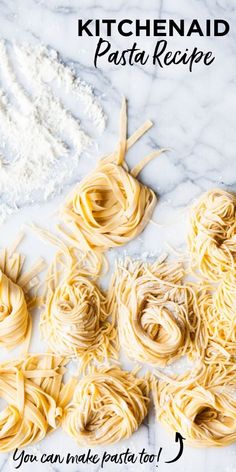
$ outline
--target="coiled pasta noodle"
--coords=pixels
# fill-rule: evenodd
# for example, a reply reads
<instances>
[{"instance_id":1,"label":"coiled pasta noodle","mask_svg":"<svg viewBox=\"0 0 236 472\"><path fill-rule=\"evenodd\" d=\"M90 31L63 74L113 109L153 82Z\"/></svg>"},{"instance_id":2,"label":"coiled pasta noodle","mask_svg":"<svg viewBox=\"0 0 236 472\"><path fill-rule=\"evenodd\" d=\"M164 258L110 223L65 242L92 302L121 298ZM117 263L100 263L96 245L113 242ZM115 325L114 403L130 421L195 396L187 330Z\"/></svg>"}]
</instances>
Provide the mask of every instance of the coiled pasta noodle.
<instances>
[{"instance_id":1,"label":"coiled pasta noodle","mask_svg":"<svg viewBox=\"0 0 236 472\"><path fill-rule=\"evenodd\" d=\"M95 252L90 250L88 251L84 251L80 248L76 246L70 245L56 235L49 231L34 224L31 224L26 226L44 241L49 243L58 250L48 273L52 272L51 276L54 281L59 279L60 275L60 272L65 273L65 267L68 273L76 268L78 269L81 275L91 277L96 280L101 274L103 268L106 261L101 254ZM107 270L109 266L105 266L105 270ZM58 278L55 274L58 273Z\"/></svg>"},{"instance_id":2,"label":"coiled pasta noodle","mask_svg":"<svg viewBox=\"0 0 236 472\"><path fill-rule=\"evenodd\" d=\"M31 323L26 301L25 298L24 293L21 287L11 281L6 275L1 272L0 277L0 345L8 349L12 349L25 340L30 329Z\"/></svg>"},{"instance_id":3,"label":"coiled pasta noodle","mask_svg":"<svg viewBox=\"0 0 236 472\"><path fill-rule=\"evenodd\" d=\"M171 381L153 381L152 386L157 419L161 421L165 427L171 431L180 432L186 440L187 444L197 447L221 446L225 446L230 444L236 440L236 394L235 383L236 369L234 363L218 364L202 367L201 374L194 378L193 372L187 372Z\"/></svg>"},{"instance_id":4,"label":"coiled pasta noodle","mask_svg":"<svg viewBox=\"0 0 236 472\"><path fill-rule=\"evenodd\" d=\"M22 234L11 248L1 251L0 256L0 346L10 350L25 341L25 350L28 349L31 333L31 320L30 311L34 297L30 290L38 284L37 274L46 266L41 258L28 272L23 272L23 266L24 260L23 256L14 251L22 238Z\"/></svg>"},{"instance_id":5,"label":"coiled pasta noodle","mask_svg":"<svg viewBox=\"0 0 236 472\"><path fill-rule=\"evenodd\" d=\"M188 353L190 356L197 353L201 356L204 343L200 338L201 333L200 326L200 315L198 311L196 296L192 287L183 284L184 269L181 262L157 262L153 264L126 259L123 264L118 264L113 277L109 292L110 310L116 312L118 324L119 340L129 357L134 360L155 365L165 365L172 362L181 356Z\"/></svg>"},{"instance_id":6,"label":"coiled pasta noodle","mask_svg":"<svg viewBox=\"0 0 236 472\"><path fill-rule=\"evenodd\" d=\"M160 155L163 150L154 151L143 159L130 173L124 160L127 150L153 125L149 120L127 140L127 122L126 103L123 99L120 117L120 137L118 146L115 152L100 160L96 168L86 176L68 198L62 209L62 215L67 227L59 227L71 243L78 246L85 251L94 250L102 252L110 248L123 245L141 233L151 218L156 202L156 197L153 191L139 182L136 178L138 174L147 163L156 156Z\"/></svg>"},{"instance_id":7,"label":"coiled pasta noodle","mask_svg":"<svg viewBox=\"0 0 236 472\"><path fill-rule=\"evenodd\" d=\"M202 328L204 331L204 336L207 341L207 346L205 358L205 362L209 363L222 362L235 358L236 352L236 315L235 311L236 301L236 271L230 271L226 272L216 288L211 285L203 285L199 291L198 300L199 309L201 314L202 322Z\"/></svg>"},{"instance_id":8,"label":"coiled pasta noodle","mask_svg":"<svg viewBox=\"0 0 236 472\"><path fill-rule=\"evenodd\" d=\"M116 357L116 331L112 323L108 322L108 315L105 297L94 282L76 272L72 273L55 288L55 291L49 288L45 308L41 317L40 326L43 337L52 351L61 355L80 358L82 363L86 364L92 359L103 360L110 356Z\"/></svg>"},{"instance_id":9,"label":"coiled pasta noodle","mask_svg":"<svg viewBox=\"0 0 236 472\"><path fill-rule=\"evenodd\" d=\"M221 189L213 189L204 194L192 208L190 216L190 228L188 236L188 243L190 251L191 264L199 270L202 276L211 281L219 281L228 270L234 270L236 257L236 196Z\"/></svg>"},{"instance_id":10,"label":"coiled pasta noodle","mask_svg":"<svg viewBox=\"0 0 236 472\"><path fill-rule=\"evenodd\" d=\"M225 362L235 356L236 329L235 322L235 308L236 294L235 290L236 272L236 195L220 189L213 189L203 195L192 209L190 217L190 230L188 239L192 269L198 268L200 275L200 284L198 292L198 301L202 322L202 328L207 346L205 353L205 362L212 364L216 362Z\"/></svg>"},{"instance_id":11,"label":"coiled pasta noodle","mask_svg":"<svg viewBox=\"0 0 236 472\"><path fill-rule=\"evenodd\" d=\"M43 355L30 355L23 360L8 361L4 363L0 364L0 395L9 405L0 413L0 452L7 452L27 445L43 439L48 432L58 427L61 421L63 408L71 398L74 380L63 386L62 382L62 378L65 371L65 360L59 356Z\"/></svg>"},{"instance_id":12,"label":"coiled pasta noodle","mask_svg":"<svg viewBox=\"0 0 236 472\"><path fill-rule=\"evenodd\" d=\"M122 370L116 366L95 368L79 381L74 393L72 401L65 409L61 428L76 440L78 444L83 446L115 443L122 439L129 438L137 429L147 414L149 401L149 382L147 378L139 378L133 373Z\"/></svg>"},{"instance_id":13,"label":"coiled pasta noodle","mask_svg":"<svg viewBox=\"0 0 236 472\"><path fill-rule=\"evenodd\" d=\"M95 282L101 268L97 264L97 259L93 257L93 252L83 255L75 248L67 246L56 237L44 230L34 229L53 244L60 248L48 270L46 288L43 303L43 310L40 321L40 326L42 337L47 343L51 351L57 354L69 357L79 358L81 362L81 368L84 369L91 360L103 361L109 357L117 358L117 337L114 322L108 320L109 315L106 300L104 295Z\"/></svg>"},{"instance_id":14,"label":"coiled pasta noodle","mask_svg":"<svg viewBox=\"0 0 236 472\"><path fill-rule=\"evenodd\" d=\"M214 305L217 311L221 316L222 314L225 322L227 319L227 327L230 332L234 331L236 327L236 270L234 271L228 271L224 276L220 282L214 294L213 299ZM234 332L234 342L236 342L236 332Z\"/></svg>"},{"instance_id":15,"label":"coiled pasta noodle","mask_svg":"<svg viewBox=\"0 0 236 472\"><path fill-rule=\"evenodd\" d=\"M93 367L91 361L102 362L110 357L116 358L118 349L115 319L117 320L120 344L131 359L156 366L166 366L185 354L198 363L197 369L171 378L161 371L151 378L157 418L172 431L179 431L192 446L224 446L236 440L235 348L236 344L236 196L220 189L209 190L192 208L188 238L191 267L198 276L198 282L185 282L186 271L182 262L161 260L152 263L128 260L117 264L107 298L96 282L102 270L105 259L103 252L113 247L121 246L140 234L150 219L156 203L155 193L137 180L138 174L148 162L164 150L154 151L130 171L125 161L126 152L153 124L148 121L127 140L127 104L123 100L120 118L119 142L115 152L103 158L89 175L83 179L67 200L62 210L65 226L58 227L70 246L47 231L33 227L44 239L48 240L59 249L47 273L45 292L41 298L43 309L40 322L42 337L47 342L50 354L29 356L23 359L0 364L0 395L9 405L0 413L0 452L6 452L40 440L49 432L62 424L63 429L82 446L115 443L132 435L138 428L147 414L149 403L150 377L138 378L135 371L127 372L116 366ZM0 345L12 348L25 340L28 347L31 330L30 308L35 300L29 292L38 282L36 275L42 268L42 260L28 273L22 274L23 257L15 251L16 246L0 254ZM66 362L64 357L80 359L80 369L85 375L78 381L75 377L64 386L62 382Z\"/></svg>"}]
</instances>

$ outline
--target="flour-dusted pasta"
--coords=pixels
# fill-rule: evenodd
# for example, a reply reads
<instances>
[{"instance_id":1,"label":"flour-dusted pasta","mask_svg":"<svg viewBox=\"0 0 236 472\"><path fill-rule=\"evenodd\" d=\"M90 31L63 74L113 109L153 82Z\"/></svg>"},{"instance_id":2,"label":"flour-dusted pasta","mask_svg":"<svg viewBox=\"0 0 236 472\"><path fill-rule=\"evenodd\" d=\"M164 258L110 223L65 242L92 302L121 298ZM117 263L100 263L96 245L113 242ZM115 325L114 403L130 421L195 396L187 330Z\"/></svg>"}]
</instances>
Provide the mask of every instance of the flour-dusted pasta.
<instances>
[{"instance_id":1,"label":"flour-dusted pasta","mask_svg":"<svg viewBox=\"0 0 236 472\"><path fill-rule=\"evenodd\" d=\"M32 229L59 249L50 265L46 279L45 292L43 298L43 310L41 315L40 324L41 333L49 348L54 353L72 358L78 358L81 362L81 368L84 369L92 360L103 361L109 357L117 358L118 347L116 330L114 326L114 316L110 321L106 297L98 286L96 280L101 271L100 260L92 250L85 254L77 248L68 245L52 234L35 226L31 226Z\"/></svg>"},{"instance_id":2,"label":"flour-dusted pasta","mask_svg":"<svg viewBox=\"0 0 236 472\"><path fill-rule=\"evenodd\" d=\"M192 266L198 269L203 277L211 281L218 281L229 269L233 270L235 268L236 256L236 195L220 189L213 189L202 195L200 199L192 208L190 216L190 228L188 236L188 241Z\"/></svg>"},{"instance_id":3,"label":"flour-dusted pasta","mask_svg":"<svg viewBox=\"0 0 236 472\"><path fill-rule=\"evenodd\" d=\"M235 387L236 370L234 363L228 363L206 366L202 365L201 373L195 377L193 371L189 371L174 379L164 380L153 380L152 387L157 419L161 421L168 429L174 432L178 431L182 434L188 444L198 447L221 446L225 446L233 443L236 439L236 410Z\"/></svg>"},{"instance_id":4,"label":"flour-dusted pasta","mask_svg":"<svg viewBox=\"0 0 236 472\"><path fill-rule=\"evenodd\" d=\"M6 401L9 405L1 412L0 421L0 452L7 452L39 441L44 438L49 431L57 428L61 421L64 406L70 401L72 395L74 380L73 379L65 385L62 384L62 378L65 371L65 361L62 357L58 357L51 355L44 354L40 355L29 355L23 360L8 361L0 364L0 397Z\"/></svg>"},{"instance_id":5,"label":"flour-dusted pasta","mask_svg":"<svg viewBox=\"0 0 236 472\"><path fill-rule=\"evenodd\" d=\"M82 365L87 365L93 358L102 361L110 356L117 357L117 351L116 330L113 323L108 320L109 314L105 297L94 281L87 277L80 275L79 268L73 268L71 271L64 267L64 276L61 281L55 284L55 280L58 276L57 270L49 276L49 282L46 298L45 307L42 314L40 324L42 334L52 352L66 356L80 358Z\"/></svg>"},{"instance_id":6,"label":"flour-dusted pasta","mask_svg":"<svg viewBox=\"0 0 236 472\"><path fill-rule=\"evenodd\" d=\"M122 263L118 263L110 287L109 294L110 310L116 313L120 343L130 358L145 363L156 365L167 365L186 353L192 356L203 352L204 343L201 338L200 319L195 291L191 286L183 283L184 269L182 262L156 262L152 264L127 259Z\"/></svg>"},{"instance_id":7,"label":"flour-dusted pasta","mask_svg":"<svg viewBox=\"0 0 236 472\"><path fill-rule=\"evenodd\" d=\"M125 99L122 104L120 119L120 132L119 143L116 151L100 160L95 169L86 176L68 198L62 209L62 216L66 224L61 230L71 243L78 246L85 251L91 250L104 251L110 248L123 245L141 233L151 218L156 202L156 196L152 190L139 182L136 177L144 165L156 156L160 155L163 150L155 151L144 158L133 170L129 171L125 159L126 152L142 135L145 131L151 127L152 123L148 121L127 140L127 121L126 104Z\"/></svg>"},{"instance_id":8,"label":"flour-dusted pasta","mask_svg":"<svg viewBox=\"0 0 236 472\"><path fill-rule=\"evenodd\" d=\"M93 369L79 381L75 389L72 401L65 409L61 428L76 440L78 444L83 446L115 443L122 439L127 439L137 430L148 412L149 398L149 382L148 378L139 378L132 372L123 371L119 367L113 366Z\"/></svg>"}]
</instances>

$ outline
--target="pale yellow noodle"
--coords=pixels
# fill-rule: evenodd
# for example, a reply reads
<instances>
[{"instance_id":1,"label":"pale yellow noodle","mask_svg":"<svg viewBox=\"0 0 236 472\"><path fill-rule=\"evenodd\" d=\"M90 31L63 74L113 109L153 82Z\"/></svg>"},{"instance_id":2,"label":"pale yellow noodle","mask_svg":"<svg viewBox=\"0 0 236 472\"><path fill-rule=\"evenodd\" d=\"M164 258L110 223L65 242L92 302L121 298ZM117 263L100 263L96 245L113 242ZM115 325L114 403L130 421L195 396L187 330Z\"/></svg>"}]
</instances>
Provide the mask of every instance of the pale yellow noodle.
<instances>
[{"instance_id":1,"label":"pale yellow noodle","mask_svg":"<svg viewBox=\"0 0 236 472\"><path fill-rule=\"evenodd\" d=\"M60 228L64 236L69 239L70 243L77 246L84 251L94 250L98 253L113 247L124 245L142 232L150 219L156 204L156 196L152 190L139 182L136 177L143 167L147 163L156 156L160 155L164 150L154 151L143 159L134 169L129 172L125 159L127 149L137 141L152 124L149 120L127 140L127 120L126 103L123 99L120 117L120 135L117 149L111 154L100 160L95 169L86 176L68 198L61 212L66 225Z\"/></svg>"},{"instance_id":2,"label":"pale yellow noodle","mask_svg":"<svg viewBox=\"0 0 236 472\"><path fill-rule=\"evenodd\" d=\"M21 254L15 251L18 244L21 237L12 248L2 250L0 254L0 346L10 350L25 341L24 349L27 351L30 340L31 332L31 316L29 311L34 302L34 293L30 290L35 287L39 282L37 275L45 266L45 262L41 259L28 271L23 271L24 258Z\"/></svg>"},{"instance_id":3,"label":"pale yellow noodle","mask_svg":"<svg viewBox=\"0 0 236 472\"><path fill-rule=\"evenodd\" d=\"M226 363L224 364L217 364L203 367L201 373L195 378L189 371L173 380L167 381L160 380L160 381L153 380L152 387L157 419L162 422L164 426L171 431L176 432L180 432L185 439L187 444L197 447L224 446L231 444L236 440L236 387L235 383L236 373L235 363Z\"/></svg>"},{"instance_id":4,"label":"pale yellow noodle","mask_svg":"<svg viewBox=\"0 0 236 472\"><path fill-rule=\"evenodd\" d=\"M202 327L205 333L205 338L207 341L207 345L205 361L208 363L223 362L230 359L235 359L236 351L236 313L235 309L236 305L236 271L229 271L223 275L221 280L216 287L209 284L208 285L204 285L199 289L198 302L202 320Z\"/></svg>"},{"instance_id":5,"label":"pale yellow noodle","mask_svg":"<svg viewBox=\"0 0 236 472\"><path fill-rule=\"evenodd\" d=\"M43 338L52 352L72 358L79 358L81 362L81 368L84 369L90 361L95 360L102 362L109 357L117 358L117 336L113 320L109 321L109 313L105 297L95 281L100 271L100 266L97 259L92 252L83 255L78 249L70 247L63 243L56 237L43 230L39 230L41 235L59 248L59 250L50 265L46 280L46 288L43 303L43 310L40 321L40 329Z\"/></svg>"},{"instance_id":6,"label":"pale yellow noodle","mask_svg":"<svg viewBox=\"0 0 236 472\"><path fill-rule=\"evenodd\" d=\"M198 309L196 295L193 287L183 283L184 269L181 262L165 262L148 263L127 259L122 263L117 265L109 290L110 311L116 312L120 344L131 359L145 363L156 365L166 365L187 353L190 357L203 355L205 343L201 336L200 315Z\"/></svg>"},{"instance_id":7,"label":"pale yellow noodle","mask_svg":"<svg viewBox=\"0 0 236 472\"><path fill-rule=\"evenodd\" d=\"M104 266L105 272L108 268L107 262L102 255L90 250L85 252L78 247L77 246L69 245L62 239L56 235L49 231L34 224L31 224L26 226L43 240L49 243L54 247L59 248L55 260L59 263L60 259L62 259L62 265L64 269L66 266L68 271L73 268L78 267L81 275L87 276L87 275L91 276L95 279L98 278L102 271Z\"/></svg>"},{"instance_id":8,"label":"pale yellow noodle","mask_svg":"<svg viewBox=\"0 0 236 472\"><path fill-rule=\"evenodd\" d=\"M236 195L220 189L213 189L202 195L198 202L192 207L190 217L190 227L188 237L188 242L190 253L191 263L193 267L198 269L203 277L211 281L219 281L228 270L234 270L236 259Z\"/></svg>"},{"instance_id":9,"label":"pale yellow noodle","mask_svg":"<svg viewBox=\"0 0 236 472\"><path fill-rule=\"evenodd\" d=\"M93 446L101 444L111 444L130 437L139 427L148 412L149 398L149 382L147 378L138 378L134 373L121 370L119 367L113 366L109 367L102 367L95 369L91 369L90 373L85 376L79 381L74 393L72 401L65 409L62 424L62 428L82 446Z\"/></svg>"},{"instance_id":10,"label":"pale yellow noodle","mask_svg":"<svg viewBox=\"0 0 236 472\"><path fill-rule=\"evenodd\" d=\"M43 355L28 355L25 359L21 360L8 361L0 364L0 397L4 399L9 405L0 412L0 452L7 452L39 441L44 438L47 433L57 428L61 421L64 406L70 401L74 387L74 378L66 385L62 385L62 378L65 371L65 360L61 357L41 354Z\"/></svg>"}]
</instances>

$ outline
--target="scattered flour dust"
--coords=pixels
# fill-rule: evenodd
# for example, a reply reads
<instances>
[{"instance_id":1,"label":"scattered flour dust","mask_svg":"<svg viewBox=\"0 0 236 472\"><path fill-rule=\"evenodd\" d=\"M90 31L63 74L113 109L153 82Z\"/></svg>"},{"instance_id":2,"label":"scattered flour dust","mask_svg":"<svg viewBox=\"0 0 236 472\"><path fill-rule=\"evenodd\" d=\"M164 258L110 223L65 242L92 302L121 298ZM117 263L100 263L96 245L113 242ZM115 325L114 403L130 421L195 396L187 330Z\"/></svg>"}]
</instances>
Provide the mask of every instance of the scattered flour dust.
<instances>
[{"instance_id":1,"label":"scattered flour dust","mask_svg":"<svg viewBox=\"0 0 236 472\"><path fill-rule=\"evenodd\" d=\"M41 203L60 191L75 173L78 166L79 157L96 136L104 130L105 124L105 117L101 106L89 85L80 79L71 67L63 63L57 52L42 46L16 45L0 40L0 223L4 221L8 215L16 211L19 207L36 202Z\"/></svg>"}]
</instances>

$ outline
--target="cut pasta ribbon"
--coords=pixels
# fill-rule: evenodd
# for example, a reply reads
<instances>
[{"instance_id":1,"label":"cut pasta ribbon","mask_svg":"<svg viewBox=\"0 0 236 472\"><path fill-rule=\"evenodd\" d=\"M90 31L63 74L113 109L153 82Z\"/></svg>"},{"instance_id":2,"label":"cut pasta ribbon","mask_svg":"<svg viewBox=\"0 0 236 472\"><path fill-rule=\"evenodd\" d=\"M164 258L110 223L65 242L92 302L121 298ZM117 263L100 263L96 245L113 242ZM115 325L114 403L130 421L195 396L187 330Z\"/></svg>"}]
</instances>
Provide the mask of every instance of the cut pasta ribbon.
<instances>
[{"instance_id":1,"label":"cut pasta ribbon","mask_svg":"<svg viewBox=\"0 0 236 472\"><path fill-rule=\"evenodd\" d=\"M153 264L127 260L122 264L118 264L110 286L109 295L110 310L116 313L118 324L119 339L122 346L126 351L128 356L134 360L155 365L167 365L184 354L195 355L202 355L204 343L200 337L200 315L198 311L196 296L192 287L183 284L184 269L181 262L157 262Z\"/></svg>"},{"instance_id":2,"label":"cut pasta ribbon","mask_svg":"<svg viewBox=\"0 0 236 472\"><path fill-rule=\"evenodd\" d=\"M139 378L133 373L123 371L118 367L113 366L90 370L92 371L79 381L74 393L72 401L65 409L62 424L62 428L82 446L105 444L115 443L123 439L129 438L137 429L147 414L149 401L149 382L147 378Z\"/></svg>"},{"instance_id":3,"label":"cut pasta ribbon","mask_svg":"<svg viewBox=\"0 0 236 472\"><path fill-rule=\"evenodd\" d=\"M221 446L225 446L233 443L236 439L236 412L235 383L236 371L234 363L222 365L217 364L203 368L201 375L197 379L191 378L192 374L188 372L178 377L178 382L153 381L153 393L157 419L161 421L168 429L174 432L179 431L183 436L189 445L198 447Z\"/></svg>"},{"instance_id":4,"label":"cut pasta ribbon","mask_svg":"<svg viewBox=\"0 0 236 472\"><path fill-rule=\"evenodd\" d=\"M203 195L197 203L192 209L190 217L190 228L188 237L188 241L192 265L197 268L204 277L211 281L219 281L228 270L234 270L236 259L236 195L232 194L220 189L213 189Z\"/></svg>"},{"instance_id":5,"label":"cut pasta ribbon","mask_svg":"<svg viewBox=\"0 0 236 472\"><path fill-rule=\"evenodd\" d=\"M128 149L153 125L149 120L127 140L127 120L126 101L123 99L120 117L120 139L116 151L102 159L94 170L80 182L78 186L68 198L61 212L67 226L59 228L72 244L78 246L85 251L93 250L102 252L114 247L124 245L139 234L140 234L151 218L156 202L156 197L153 191L139 182L136 178L139 173L146 164L155 157L160 155L165 149L154 151L143 159L133 170L129 171L125 162L125 156Z\"/></svg>"},{"instance_id":6,"label":"cut pasta ribbon","mask_svg":"<svg viewBox=\"0 0 236 472\"><path fill-rule=\"evenodd\" d=\"M1 251L0 256L0 346L10 350L24 341L26 352L30 341L31 331L31 318L29 310L32 306L34 298L30 290L39 283L37 275L45 266L44 260L40 259L28 272L23 272L23 266L24 260L23 256L15 251L23 236L20 236L15 244L11 248Z\"/></svg>"},{"instance_id":7,"label":"cut pasta ribbon","mask_svg":"<svg viewBox=\"0 0 236 472\"><path fill-rule=\"evenodd\" d=\"M74 379L66 385L62 385L62 378L65 371L65 362L62 358L49 355L30 355L24 360L8 361L4 363L0 364L0 395L9 405L0 413L0 452L7 452L39 441L44 438L48 432L57 428L61 421L63 408L71 399L74 383Z\"/></svg>"},{"instance_id":8,"label":"cut pasta ribbon","mask_svg":"<svg viewBox=\"0 0 236 472\"><path fill-rule=\"evenodd\" d=\"M90 250L85 252L78 247L77 246L69 245L64 241L56 235L49 231L34 224L30 224L30 225L25 226L32 231L44 241L49 243L58 249L54 262L55 267L59 264L60 266L60 260L64 272L66 267L68 272L77 269L81 275L87 276L91 277L95 279L101 274L103 266L106 261L101 254L96 253ZM105 263L105 271L108 268ZM54 274L55 276L55 269Z\"/></svg>"}]
</instances>

